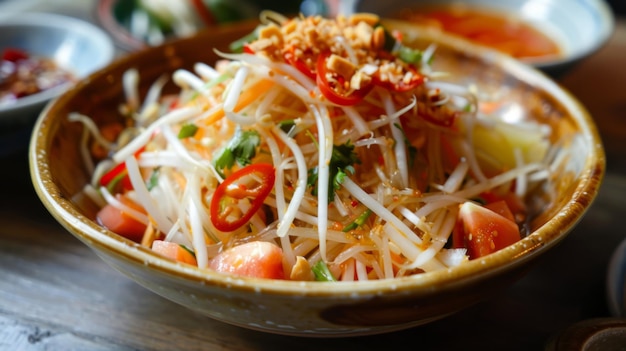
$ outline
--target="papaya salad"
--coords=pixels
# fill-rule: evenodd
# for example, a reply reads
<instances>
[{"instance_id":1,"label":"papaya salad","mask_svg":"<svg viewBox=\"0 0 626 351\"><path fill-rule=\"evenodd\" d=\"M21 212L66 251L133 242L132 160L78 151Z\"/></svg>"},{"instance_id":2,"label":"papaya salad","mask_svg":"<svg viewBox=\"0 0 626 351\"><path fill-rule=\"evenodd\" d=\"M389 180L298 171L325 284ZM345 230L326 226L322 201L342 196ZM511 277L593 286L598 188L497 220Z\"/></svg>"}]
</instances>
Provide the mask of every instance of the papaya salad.
<instances>
[{"instance_id":1,"label":"papaya salad","mask_svg":"<svg viewBox=\"0 0 626 351\"><path fill-rule=\"evenodd\" d=\"M93 178L83 192L100 207L96 220L102 226L171 259L201 268L239 276L306 281L359 281L398 278L456 266L508 247L528 234L529 213L525 200L527 193L548 181L549 127L529 120L508 122L498 108L498 100L473 87L445 82L446 73L433 70L437 45L415 48L403 43L402 34L384 27L376 15L365 13L327 18L319 16L287 18L274 12L262 12L260 25L249 35L234 43L228 52L216 51L220 58L213 66L199 61L190 69L180 69L154 82L144 98L138 94L139 73L131 68L123 76L125 102L120 108L120 122L97 126L89 116L71 112L68 119L84 125L83 155ZM170 78L178 88L177 94L164 94L163 87Z\"/></svg>"}]
</instances>

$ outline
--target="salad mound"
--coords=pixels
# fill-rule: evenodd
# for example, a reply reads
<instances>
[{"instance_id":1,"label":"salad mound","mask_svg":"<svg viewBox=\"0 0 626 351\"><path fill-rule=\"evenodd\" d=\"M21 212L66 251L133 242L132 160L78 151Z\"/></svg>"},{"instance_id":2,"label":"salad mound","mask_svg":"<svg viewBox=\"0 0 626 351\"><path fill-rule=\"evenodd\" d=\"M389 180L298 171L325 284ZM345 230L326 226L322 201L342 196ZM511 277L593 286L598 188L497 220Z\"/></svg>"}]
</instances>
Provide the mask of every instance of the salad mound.
<instances>
[{"instance_id":1,"label":"salad mound","mask_svg":"<svg viewBox=\"0 0 626 351\"><path fill-rule=\"evenodd\" d=\"M403 277L457 266L505 248L524 237L529 214L525 204L526 194L549 180L550 127L529 120L506 120L501 98L468 86L450 83L432 65L437 59L436 45L415 48L403 42L403 33L385 28L376 15L366 13L328 18L317 16L287 18L274 12L263 12L260 25L249 35L232 44L230 52L218 52L222 60L212 65L199 61L192 70L181 69L154 82L146 97L138 97L139 74L131 68L123 77L126 102L120 109L120 122L96 127L90 117L73 112L68 118L85 126L84 150L93 179L83 192L100 207L96 220L107 229L183 264L234 275L306 281L360 281ZM169 78L179 87L179 93L167 95L161 91Z\"/></svg>"}]
</instances>

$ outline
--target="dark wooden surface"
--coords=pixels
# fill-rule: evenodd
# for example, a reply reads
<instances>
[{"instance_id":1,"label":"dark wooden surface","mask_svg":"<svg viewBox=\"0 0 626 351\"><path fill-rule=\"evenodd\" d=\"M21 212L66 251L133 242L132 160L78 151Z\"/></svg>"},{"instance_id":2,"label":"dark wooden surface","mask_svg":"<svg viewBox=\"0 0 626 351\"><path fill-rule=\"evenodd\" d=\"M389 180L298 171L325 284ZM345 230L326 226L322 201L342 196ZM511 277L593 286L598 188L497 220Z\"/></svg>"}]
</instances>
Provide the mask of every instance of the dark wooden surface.
<instances>
[{"instance_id":1,"label":"dark wooden surface","mask_svg":"<svg viewBox=\"0 0 626 351\"><path fill-rule=\"evenodd\" d=\"M464 350L478 348L492 350L542 350L550 338L568 326L586 319L608 316L605 294L605 280L607 264L613 250L625 236L624 223L626 203L626 70L623 65L626 54L626 21L619 19L617 29L607 45L559 80L568 89L587 107L596 120L604 141L608 158L607 173L600 194L587 214L566 240L540 260L526 276L497 297L448 318L421 327L384 335L342 339L306 339L259 333L224 324L204 317L153 294L106 265L91 251L57 224L40 203L31 185L25 150L4 158L0 181L0 350L271 350L326 351L352 349L371 350L412 348L422 350Z\"/></svg>"}]
</instances>

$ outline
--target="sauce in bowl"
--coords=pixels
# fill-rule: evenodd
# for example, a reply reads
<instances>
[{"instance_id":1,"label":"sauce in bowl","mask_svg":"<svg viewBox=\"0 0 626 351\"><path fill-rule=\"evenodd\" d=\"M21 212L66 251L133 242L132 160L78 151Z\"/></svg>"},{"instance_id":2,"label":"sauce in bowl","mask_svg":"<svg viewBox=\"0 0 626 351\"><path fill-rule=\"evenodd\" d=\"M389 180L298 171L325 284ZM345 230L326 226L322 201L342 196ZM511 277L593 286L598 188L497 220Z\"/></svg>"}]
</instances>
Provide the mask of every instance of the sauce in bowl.
<instances>
[{"instance_id":1,"label":"sauce in bowl","mask_svg":"<svg viewBox=\"0 0 626 351\"><path fill-rule=\"evenodd\" d=\"M424 6L417 8L399 11L395 14L395 18L405 20L419 24L438 28L446 32L463 37L476 43L493 48L519 59L537 61L561 56L563 51L556 41L534 26L513 15L483 8L473 8L460 4L451 5L442 5Z\"/></svg>"},{"instance_id":2,"label":"sauce in bowl","mask_svg":"<svg viewBox=\"0 0 626 351\"><path fill-rule=\"evenodd\" d=\"M0 58L0 106L14 102L23 97L35 94L68 82L76 81L74 75L70 72L60 67L51 58L32 55L19 49L11 48L7 48L2 51Z\"/></svg>"}]
</instances>

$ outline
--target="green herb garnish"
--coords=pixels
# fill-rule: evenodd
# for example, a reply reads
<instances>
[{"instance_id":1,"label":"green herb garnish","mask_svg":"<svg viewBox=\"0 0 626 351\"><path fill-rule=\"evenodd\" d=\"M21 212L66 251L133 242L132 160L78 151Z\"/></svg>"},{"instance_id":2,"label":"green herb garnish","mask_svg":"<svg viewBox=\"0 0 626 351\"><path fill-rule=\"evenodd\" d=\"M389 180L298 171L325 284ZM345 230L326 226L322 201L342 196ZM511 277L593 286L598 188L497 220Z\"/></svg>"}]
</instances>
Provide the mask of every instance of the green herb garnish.
<instances>
[{"instance_id":1,"label":"green herb garnish","mask_svg":"<svg viewBox=\"0 0 626 351\"><path fill-rule=\"evenodd\" d=\"M362 163L354 151L354 146L349 141L343 144L334 146L332 152L331 158L329 166L328 201L331 202L334 200L334 194L336 190L339 190L344 179L348 173L354 174L355 170L353 165ZM311 189L311 194L315 196L318 194L318 186L319 170L317 166L308 170L307 184Z\"/></svg>"},{"instance_id":2,"label":"green herb garnish","mask_svg":"<svg viewBox=\"0 0 626 351\"><path fill-rule=\"evenodd\" d=\"M154 168L150 177L148 180L147 184L147 188L149 191L151 190L158 185L158 179L160 172L160 167L156 167L158 168Z\"/></svg>"},{"instance_id":3,"label":"green herb garnish","mask_svg":"<svg viewBox=\"0 0 626 351\"><path fill-rule=\"evenodd\" d=\"M178 138L181 139L192 137L195 135L198 129L198 126L192 123L188 123L190 124L184 124L181 128L178 134Z\"/></svg>"},{"instance_id":4,"label":"green herb garnish","mask_svg":"<svg viewBox=\"0 0 626 351\"><path fill-rule=\"evenodd\" d=\"M372 211L368 208L363 212L352 222L343 228L342 232L348 232L352 230L356 229L364 224L368 217L371 215Z\"/></svg>"},{"instance_id":5,"label":"green herb garnish","mask_svg":"<svg viewBox=\"0 0 626 351\"><path fill-rule=\"evenodd\" d=\"M229 45L229 49L233 52L236 53L242 53L245 45L258 39L258 33L261 26L257 26L252 32L237 40L233 42Z\"/></svg>"},{"instance_id":6,"label":"green herb garnish","mask_svg":"<svg viewBox=\"0 0 626 351\"><path fill-rule=\"evenodd\" d=\"M214 159L214 165L217 171L221 173L225 169L230 169L236 162L241 166L245 166L251 163L252 158L256 157L256 150L260 143L260 136L258 132L254 130L250 130L242 131L238 126L233 137Z\"/></svg>"},{"instance_id":7,"label":"green herb garnish","mask_svg":"<svg viewBox=\"0 0 626 351\"><path fill-rule=\"evenodd\" d=\"M328 267L326 263L322 260L320 260L312 267L312 271L314 275L316 281L329 282L334 282L338 280L333 276Z\"/></svg>"}]
</instances>

